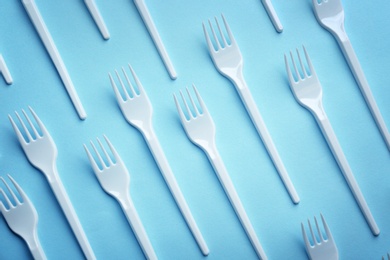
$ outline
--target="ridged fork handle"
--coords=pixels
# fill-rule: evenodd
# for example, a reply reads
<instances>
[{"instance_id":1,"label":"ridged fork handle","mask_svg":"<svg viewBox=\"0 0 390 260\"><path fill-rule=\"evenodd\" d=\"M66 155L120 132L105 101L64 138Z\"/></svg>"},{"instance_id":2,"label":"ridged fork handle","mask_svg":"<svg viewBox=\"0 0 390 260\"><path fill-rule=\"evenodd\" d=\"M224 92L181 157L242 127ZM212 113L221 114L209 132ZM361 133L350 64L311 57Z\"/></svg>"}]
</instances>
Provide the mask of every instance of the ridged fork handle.
<instances>
[{"instance_id":1,"label":"ridged fork handle","mask_svg":"<svg viewBox=\"0 0 390 260\"><path fill-rule=\"evenodd\" d=\"M350 41L346 34L343 32L338 32L336 37L340 47L354 76L356 81L357 82L369 108L380 131L386 144L388 149L390 150L390 134L388 130L384 120L382 116L375 100L369 85L359 61Z\"/></svg>"},{"instance_id":2,"label":"ridged fork handle","mask_svg":"<svg viewBox=\"0 0 390 260\"><path fill-rule=\"evenodd\" d=\"M191 231L201 250L204 255L209 255L209 250L205 241L194 219L190 210L180 189L171 169L163 151L157 138L152 127L148 129L143 131L143 135L156 162L179 208L185 220Z\"/></svg>"},{"instance_id":3,"label":"ridged fork handle","mask_svg":"<svg viewBox=\"0 0 390 260\"><path fill-rule=\"evenodd\" d=\"M223 187L225 192L237 215L257 254L259 258L264 260L268 259L261 245L254 229L248 217L240 199L236 191L231 179L221 158L214 144L210 147L205 149L208 157L217 175L219 180Z\"/></svg>"},{"instance_id":4,"label":"ridged fork handle","mask_svg":"<svg viewBox=\"0 0 390 260\"><path fill-rule=\"evenodd\" d=\"M71 226L73 232L85 256L89 260L96 259L96 258L86 236L80 222L74 209L64 187L59 177L56 166L54 165L51 173L47 172L45 174L47 177L52 190L66 217L70 226Z\"/></svg>"},{"instance_id":5,"label":"ridged fork handle","mask_svg":"<svg viewBox=\"0 0 390 260\"><path fill-rule=\"evenodd\" d=\"M151 260L155 260L158 258L157 257L150 241L141 221L135 207L134 206L133 202L129 196L127 196L126 199L120 200L119 201L122 208L131 227L147 259Z\"/></svg>"},{"instance_id":6,"label":"ridged fork handle","mask_svg":"<svg viewBox=\"0 0 390 260\"><path fill-rule=\"evenodd\" d=\"M318 123L333 154L353 194L371 230L374 235L379 235L380 231L364 197L354 176L340 145L331 125L324 111L322 111L321 114L314 114Z\"/></svg>"},{"instance_id":7,"label":"ridged fork handle","mask_svg":"<svg viewBox=\"0 0 390 260\"><path fill-rule=\"evenodd\" d=\"M47 259L45 254L40 244L40 242L38 238L37 231L35 228L34 230L30 237L26 238L25 239L30 251L32 255L35 260L45 260Z\"/></svg>"},{"instance_id":8,"label":"ridged fork handle","mask_svg":"<svg viewBox=\"0 0 390 260\"><path fill-rule=\"evenodd\" d=\"M280 157L269 133L264 122L262 117L250 92L243 77L242 73L238 72L236 77L232 78L241 99L245 106L247 111L261 138L282 180L292 200L295 204L299 203L300 199L296 191Z\"/></svg>"}]
</instances>

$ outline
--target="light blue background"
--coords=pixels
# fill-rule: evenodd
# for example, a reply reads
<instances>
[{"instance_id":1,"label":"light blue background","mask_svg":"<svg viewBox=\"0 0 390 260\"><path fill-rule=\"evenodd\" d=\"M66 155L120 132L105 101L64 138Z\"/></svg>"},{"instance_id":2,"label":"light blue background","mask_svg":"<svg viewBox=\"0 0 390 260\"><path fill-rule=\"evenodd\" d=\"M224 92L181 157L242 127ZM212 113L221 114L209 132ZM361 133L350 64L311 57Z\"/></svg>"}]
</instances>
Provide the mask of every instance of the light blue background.
<instances>
[{"instance_id":1,"label":"light blue background","mask_svg":"<svg viewBox=\"0 0 390 260\"><path fill-rule=\"evenodd\" d=\"M144 86L154 107L154 126L166 156L210 250L209 259L256 259L255 253L204 153L190 142L182 129L171 95L195 82L217 126L217 146L266 253L270 259L307 259L300 229L300 222L323 213L335 239L342 259L379 259L390 250L390 166L389 153L335 39L316 22L310 0L298 1L273 0L274 6L285 28L283 34L277 34L259 0L146 1L155 22L178 73L177 81L171 80L133 3L128 0L96 1L111 34L109 42L103 39L82 0L35 0L67 67L82 102L88 114L86 121L79 120L56 70L20 1L0 0L0 49L14 79L14 84L9 86L0 78L0 176L11 174L30 197L39 214L39 239L49 259L82 259L83 255L47 182L41 173L28 163L6 116L31 105L43 121L55 141L59 151L58 166L60 176L98 259L144 259L143 254L117 202L103 192L91 169L82 144L105 134L109 137L129 169L131 176L131 195L159 259L204 259L182 217L140 133L126 123L117 105L107 75L130 61ZM301 199L299 206L292 203L263 145L232 84L217 72L209 56L201 27L202 21L225 14L245 59L244 76ZM312 115L296 102L288 86L282 54L302 45L306 46L323 87L325 108L347 158L381 231L379 238L372 235ZM390 53L390 1L342 1L346 14L346 28L384 118L390 126ZM24 242L9 230L4 220L0 218L0 259L26 259L32 258Z\"/></svg>"}]
</instances>

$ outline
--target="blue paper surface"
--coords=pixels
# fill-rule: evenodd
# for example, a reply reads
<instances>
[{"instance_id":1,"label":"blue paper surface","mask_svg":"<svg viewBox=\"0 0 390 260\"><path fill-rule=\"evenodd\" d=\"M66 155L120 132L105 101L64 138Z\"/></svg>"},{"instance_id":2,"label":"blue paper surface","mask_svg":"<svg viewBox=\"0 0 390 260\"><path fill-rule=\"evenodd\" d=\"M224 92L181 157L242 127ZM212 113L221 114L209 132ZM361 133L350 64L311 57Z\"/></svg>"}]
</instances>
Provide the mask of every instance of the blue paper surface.
<instances>
[{"instance_id":1,"label":"blue paper surface","mask_svg":"<svg viewBox=\"0 0 390 260\"><path fill-rule=\"evenodd\" d=\"M102 190L89 164L82 145L106 134L126 164L131 176L131 196L158 257L162 259L204 259L181 215L141 134L126 122L117 104L107 74L131 63L154 106L153 124L162 147L195 219L210 249L209 259L256 259L256 255L205 154L189 141L180 123L172 95L195 83L213 118L217 129L216 142L227 169L269 259L307 259L299 224L323 213L335 239L341 259L379 259L390 250L390 160L389 153L351 72L333 36L319 25L315 18L310 1L272 1L284 28L283 34L276 33L260 0L145 1L178 74L178 80L171 81L145 26L133 2L128 0L96 1L111 35L111 40L104 41L83 1L36 0L37 5L64 61L88 115L85 121L79 120L56 70L20 1L0 0L0 49L15 82L10 87L0 78L0 176L12 175L33 202L39 215L38 235L48 259L83 259L83 254L44 176L29 164L6 116L31 106L41 119L55 141L59 152L57 162L59 173L92 247L98 259L143 259L144 255L118 203ZM385 121L390 125L390 53L390 1L359 1L343 0L346 18L345 27ZM292 203L233 85L216 71L208 52L201 24L221 13L225 15L244 58L244 76L281 157L301 199L299 206ZM306 47L322 85L324 106L344 152L381 231L378 237L373 236L315 120L310 113L296 102L290 90L284 65L283 54L302 45ZM23 241L9 230L4 220L0 218L0 259L30 259L31 255Z\"/></svg>"}]
</instances>

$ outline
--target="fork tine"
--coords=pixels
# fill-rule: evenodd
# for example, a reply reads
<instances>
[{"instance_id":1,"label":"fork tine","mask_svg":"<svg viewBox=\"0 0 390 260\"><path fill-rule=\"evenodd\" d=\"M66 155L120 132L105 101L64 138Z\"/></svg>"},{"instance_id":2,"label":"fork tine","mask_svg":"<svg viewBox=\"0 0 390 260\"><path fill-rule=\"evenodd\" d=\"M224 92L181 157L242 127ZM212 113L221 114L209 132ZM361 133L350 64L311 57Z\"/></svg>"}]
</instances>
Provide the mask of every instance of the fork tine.
<instances>
[{"instance_id":1,"label":"fork tine","mask_svg":"<svg viewBox=\"0 0 390 260\"><path fill-rule=\"evenodd\" d=\"M290 54L291 58L295 73L296 73L297 80L299 81L301 78L301 77L296 65L292 52L290 50Z\"/></svg>"},{"instance_id":2,"label":"fork tine","mask_svg":"<svg viewBox=\"0 0 390 260\"><path fill-rule=\"evenodd\" d=\"M90 141L91 144L94 150L96 155L97 155L98 158L100 163L101 163L103 169L107 168L107 167L102 158L100 154L92 141Z\"/></svg>"},{"instance_id":3,"label":"fork tine","mask_svg":"<svg viewBox=\"0 0 390 260\"><path fill-rule=\"evenodd\" d=\"M133 85L130 80L123 66L121 69L124 75L129 86L129 88L134 98L134 96L137 96L137 94L133 86ZM120 80L121 84L122 84L124 83ZM124 88L123 84L122 86Z\"/></svg>"},{"instance_id":4,"label":"fork tine","mask_svg":"<svg viewBox=\"0 0 390 260\"><path fill-rule=\"evenodd\" d=\"M306 247L312 247L306 233L303 223L301 223L302 236L303 236Z\"/></svg>"},{"instance_id":5,"label":"fork tine","mask_svg":"<svg viewBox=\"0 0 390 260\"><path fill-rule=\"evenodd\" d=\"M289 81L292 86L295 82L296 84L296 82L292 74L292 72L290 68L288 60L286 55L284 55L284 57L286 69L288 76Z\"/></svg>"},{"instance_id":6,"label":"fork tine","mask_svg":"<svg viewBox=\"0 0 390 260\"><path fill-rule=\"evenodd\" d=\"M327 236L328 241L329 240L333 240L333 237L327 224L322 214L320 214L323 225L325 229L325 232Z\"/></svg>"},{"instance_id":7,"label":"fork tine","mask_svg":"<svg viewBox=\"0 0 390 260\"><path fill-rule=\"evenodd\" d=\"M114 156L114 157L116 161L116 163L120 162L121 160L121 159L118 153L110 141L107 137L108 136L104 135L103 136L111 151Z\"/></svg>"},{"instance_id":8,"label":"fork tine","mask_svg":"<svg viewBox=\"0 0 390 260\"><path fill-rule=\"evenodd\" d=\"M20 186L11 176L11 175L8 174L8 178L10 179L14 186L17 190L21 197L22 197L23 201L24 202L28 201L28 197L27 196L23 190Z\"/></svg>"},{"instance_id":9,"label":"fork tine","mask_svg":"<svg viewBox=\"0 0 390 260\"><path fill-rule=\"evenodd\" d=\"M199 112L197 107L187 87L186 86L186 91L189 97L191 103L195 112L195 117L200 115L200 112Z\"/></svg>"},{"instance_id":10,"label":"fork tine","mask_svg":"<svg viewBox=\"0 0 390 260\"><path fill-rule=\"evenodd\" d=\"M21 204L21 203L15 194L7 183L4 179L5 178L1 177L0 178L7 188L9 192L15 201L15 203L20 204Z\"/></svg>"},{"instance_id":11,"label":"fork tine","mask_svg":"<svg viewBox=\"0 0 390 260\"><path fill-rule=\"evenodd\" d=\"M127 96L128 96L126 91L125 90L126 100L124 99L123 98L119 91L117 86L116 85L115 80L114 82L113 78L110 73L108 73L112 87L115 93L115 95L119 104L123 103L124 102L128 99Z\"/></svg>"},{"instance_id":12,"label":"fork tine","mask_svg":"<svg viewBox=\"0 0 390 260\"><path fill-rule=\"evenodd\" d=\"M131 72L133 77L138 89L139 93L140 94L144 92L144 89L138 77L130 64L128 64L128 66Z\"/></svg>"},{"instance_id":13,"label":"fork tine","mask_svg":"<svg viewBox=\"0 0 390 260\"><path fill-rule=\"evenodd\" d=\"M5 206L1 200L0 201L0 212L4 212L7 211L5 207ZM0 193L4 194L3 190L1 189L0 188Z\"/></svg>"},{"instance_id":14,"label":"fork tine","mask_svg":"<svg viewBox=\"0 0 390 260\"><path fill-rule=\"evenodd\" d=\"M176 96L177 95L173 94L174 99L177 110L180 116L180 118L183 123L187 121L186 116L185 116L183 111L182 110L181 106L180 106Z\"/></svg>"},{"instance_id":15,"label":"fork tine","mask_svg":"<svg viewBox=\"0 0 390 260\"><path fill-rule=\"evenodd\" d=\"M0 192L3 196L5 198L7 205L8 203L9 208L13 208L15 207L11 202L6 194L3 189L0 188ZM6 209L3 203L0 201L2 205L2 207L4 207L5 212L6 210Z\"/></svg>"},{"instance_id":16,"label":"fork tine","mask_svg":"<svg viewBox=\"0 0 390 260\"><path fill-rule=\"evenodd\" d=\"M14 130L14 131L16 134L20 143L23 144L27 144L27 143L24 138L22 134L19 129L10 115L8 115L8 117Z\"/></svg>"},{"instance_id":17,"label":"fork tine","mask_svg":"<svg viewBox=\"0 0 390 260\"><path fill-rule=\"evenodd\" d=\"M310 231L313 241L314 244L318 244L317 240L314 233L311 225L310 220L308 220L308 223Z\"/></svg>"},{"instance_id":18,"label":"fork tine","mask_svg":"<svg viewBox=\"0 0 390 260\"><path fill-rule=\"evenodd\" d=\"M318 224L317 218L315 216L314 218L317 230L319 236L320 242L324 242L324 237L323 239L322 233Z\"/></svg>"},{"instance_id":19,"label":"fork tine","mask_svg":"<svg viewBox=\"0 0 390 260\"><path fill-rule=\"evenodd\" d=\"M125 93L126 99L127 100L131 99L130 98L130 96L120 76L117 70L115 70L116 75L119 81L123 91ZM122 70L124 74L126 79L129 81L127 77L126 71L125 73L123 66L122 69ZM131 83L129 83L129 87L132 92L133 96L134 94Z\"/></svg>"},{"instance_id":20,"label":"fork tine","mask_svg":"<svg viewBox=\"0 0 390 260\"><path fill-rule=\"evenodd\" d=\"M187 112L189 116L189 118L194 118L194 117L191 111L190 110L190 109L181 90L180 89L180 94L182 98L184 104L186 108Z\"/></svg>"},{"instance_id":21,"label":"fork tine","mask_svg":"<svg viewBox=\"0 0 390 260\"><path fill-rule=\"evenodd\" d=\"M22 113L23 113L30 126L34 133L36 138L38 139L40 136L37 131L35 127L30 119L30 118L22 108Z\"/></svg>"},{"instance_id":22,"label":"fork tine","mask_svg":"<svg viewBox=\"0 0 390 260\"><path fill-rule=\"evenodd\" d=\"M108 166L113 165L113 163L109 155L104 147L101 142L99 138L97 138L97 140L100 146L103 151L104 155L105 155L108 162Z\"/></svg>"},{"instance_id":23,"label":"fork tine","mask_svg":"<svg viewBox=\"0 0 390 260\"><path fill-rule=\"evenodd\" d=\"M215 53L215 49L212 43L209 35L207 31L204 23L202 23L202 25L204 33L207 43L209 50L209 51L213 53L214 51Z\"/></svg>"},{"instance_id":24,"label":"fork tine","mask_svg":"<svg viewBox=\"0 0 390 260\"><path fill-rule=\"evenodd\" d=\"M314 67L311 62L310 58L306 50L305 46L303 46L303 48L306 60L310 70L310 74L313 76L314 75L315 77L316 73Z\"/></svg>"},{"instance_id":25,"label":"fork tine","mask_svg":"<svg viewBox=\"0 0 390 260\"><path fill-rule=\"evenodd\" d=\"M224 47L228 47L226 46L228 45L226 39L224 35L224 33L223 33L218 21L217 17L215 17L215 20L220 34L224 44Z\"/></svg>"},{"instance_id":26,"label":"fork tine","mask_svg":"<svg viewBox=\"0 0 390 260\"><path fill-rule=\"evenodd\" d=\"M213 36L218 48L216 49L218 50L222 48L215 32L212 25L210 20L208 20L209 24L210 27L212 32Z\"/></svg>"},{"instance_id":27,"label":"fork tine","mask_svg":"<svg viewBox=\"0 0 390 260\"><path fill-rule=\"evenodd\" d=\"M302 61L300 53L297 48L296 50L298 58L302 71L304 75L304 78L308 77L308 75Z\"/></svg>"},{"instance_id":28,"label":"fork tine","mask_svg":"<svg viewBox=\"0 0 390 260\"><path fill-rule=\"evenodd\" d=\"M202 108L202 114L208 113L208 110L204 102L197 89L195 85L193 83L192 87L193 86L194 91L196 95L201 108Z\"/></svg>"},{"instance_id":29,"label":"fork tine","mask_svg":"<svg viewBox=\"0 0 390 260\"><path fill-rule=\"evenodd\" d=\"M38 116L33 109L29 106L28 107L35 120L39 127L41 131L43 136L45 135L49 135L49 133L44 125Z\"/></svg>"},{"instance_id":30,"label":"fork tine","mask_svg":"<svg viewBox=\"0 0 390 260\"><path fill-rule=\"evenodd\" d=\"M83 144L85 150L89 159L91 165L94 171L95 172L99 172L101 171L98 166L94 158L93 157L85 144Z\"/></svg>"},{"instance_id":31,"label":"fork tine","mask_svg":"<svg viewBox=\"0 0 390 260\"><path fill-rule=\"evenodd\" d=\"M224 24L230 40L231 44L235 43L235 39L227 22L223 14L221 14Z\"/></svg>"},{"instance_id":32,"label":"fork tine","mask_svg":"<svg viewBox=\"0 0 390 260\"><path fill-rule=\"evenodd\" d=\"M34 140L33 139L30 133L25 124L17 112L15 110L15 113L24 130L25 134L26 133L28 141L30 142Z\"/></svg>"}]
</instances>

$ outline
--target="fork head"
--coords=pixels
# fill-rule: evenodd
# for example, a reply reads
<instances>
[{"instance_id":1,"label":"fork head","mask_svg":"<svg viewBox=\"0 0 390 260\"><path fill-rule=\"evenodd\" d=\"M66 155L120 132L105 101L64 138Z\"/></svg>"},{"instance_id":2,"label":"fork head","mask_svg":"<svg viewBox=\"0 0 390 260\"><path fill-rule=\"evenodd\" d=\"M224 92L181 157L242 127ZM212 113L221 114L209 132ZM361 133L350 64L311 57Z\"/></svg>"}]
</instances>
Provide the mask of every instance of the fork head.
<instances>
[{"instance_id":1,"label":"fork head","mask_svg":"<svg viewBox=\"0 0 390 260\"><path fill-rule=\"evenodd\" d=\"M120 92L113 78L109 72L110 81L116 96L117 101L122 112L127 121L132 125L138 129L142 130L147 127L151 124L152 112L152 107L147 95L142 85L137 76L132 68L129 63L128 67L130 70L134 80L137 89L135 89L128 76L124 68L122 66L122 72L126 82L130 91L128 91L123 80L117 70L114 71L120 84L123 94L123 96Z\"/></svg>"},{"instance_id":2,"label":"fork head","mask_svg":"<svg viewBox=\"0 0 390 260\"><path fill-rule=\"evenodd\" d=\"M290 66L286 54L284 57L286 69L288 76L289 84L294 95L298 102L305 107L309 108L311 110L315 109L315 107L322 99L322 88L319 80L306 50L303 45L304 54L310 70L307 70L301 58L300 52L296 49L298 60L299 60L300 68L302 73L299 72L298 67L295 62L292 52L290 51L291 62L295 71L290 70Z\"/></svg>"},{"instance_id":3,"label":"fork head","mask_svg":"<svg viewBox=\"0 0 390 260\"><path fill-rule=\"evenodd\" d=\"M344 10L340 0L312 0L313 4L314 12L317 19L320 24L327 29L333 31L341 30L340 26L344 26Z\"/></svg>"},{"instance_id":4,"label":"fork head","mask_svg":"<svg viewBox=\"0 0 390 260\"><path fill-rule=\"evenodd\" d=\"M100 153L92 141L90 141L91 145L99 161L96 161L84 143L84 148L86 152L92 167L102 187L107 193L116 198L125 194L126 194L127 196L130 182L130 177L128 171L119 155L107 137L104 134L104 138L113 156L113 160L110 156L100 140L97 137L97 141L100 147L103 152L103 155Z\"/></svg>"},{"instance_id":5,"label":"fork head","mask_svg":"<svg viewBox=\"0 0 390 260\"><path fill-rule=\"evenodd\" d=\"M209 19L208 22L215 45L213 45L213 42L206 28L205 23L202 23L204 33L207 43L210 54L213 61L218 71L225 76L229 78L238 68L242 69L243 63L243 59L241 53L228 24L224 16L221 15L227 33L229 37L228 40L225 36L216 16L215 20L221 40L220 41L218 37L216 31L213 26Z\"/></svg>"},{"instance_id":6,"label":"fork head","mask_svg":"<svg viewBox=\"0 0 390 260\"><path fill-rule=\"evenodd\" d=\"M57 157L57 149L55 144L49 133L40 119L30 106L29 109L36 123L40 127L37 129L30 118L24 110L22 110L25 120L15 111L16 116L21 126L21 128L17 126L17 125L10 115L8 115L9 119L16 134L20 144L24 151L28 159L33 166L45 172L52 167ZM27 121L29 126L31 130L29 130L25 122L23 121ZM40 128L40 132L38 131Z\"/></svg>"},{"instance_id":7,"label":"fork head","mask_svg":"<svg viewBox=\"0 0 390 260\"><path fill-rule=\"evenodd\" d=\"M310 222L308 219L308 224L313 244L311 244L305 230L303 223L301 223L302 234L303 236L307 253L310 257L310 259L327 260L334 260L338 259L338 251L335 242L327 224L322 214L321 215L321 219L325 230L326 240L321 231L316 217L314 217L316 227L318 234L318 239L315 235Z\"/></svg>"},{"instance_id":8,"label":"fork head","mask_svg":"<svg viewBox=\"0 0 390 260\"><path fill-rule=\"evenodd\" d=\"M181 122L190 140L195 144L199 146L204 149L210 145L210 143L214 142L215 132L215 126L206 106L203 101L194 84L193 89L201 109L201 112L195 103L194 99L191 95L187 87L186 90L187 94L191 104L190 106L187 102L182 91L180 91L180 95L186 111L187 117L179 103L177 96L174 93L174 99L176 107L180 116ZM192 112L190 107L192 106Z\"/></svg>"},{"instance_id":9,"label":"fork head","mask_svg":"<svg viewBox=\"0 0 390 260\"><path fill-rule=\"evenodd\" d=\"M13 203L4 190L0 188L0 193L4 198L4 204L0 199L0 211L4 217L10 229L15 233L24 238L31 235L33 229L37 226L38 220L38 216L36 211L33 205L27 196L15 180L8 174L9 179L13 184L22 199L22 200L19 199L5 180L1 176L0 178L11 195L14 202Z\"/></svg>"}]
</instances>

